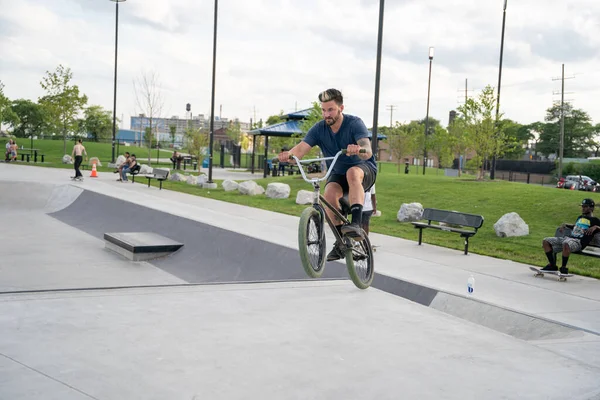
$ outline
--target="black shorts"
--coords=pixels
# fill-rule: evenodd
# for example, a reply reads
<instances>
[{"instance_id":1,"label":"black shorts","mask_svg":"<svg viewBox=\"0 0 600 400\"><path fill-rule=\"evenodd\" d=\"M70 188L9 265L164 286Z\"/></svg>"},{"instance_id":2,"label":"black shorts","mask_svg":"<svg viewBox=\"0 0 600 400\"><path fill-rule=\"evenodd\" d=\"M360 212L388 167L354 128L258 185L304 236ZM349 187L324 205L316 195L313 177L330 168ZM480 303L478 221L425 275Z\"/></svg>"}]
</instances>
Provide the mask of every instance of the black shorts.
<instances>
[{"instance_id":1,"label":"black shorts","mask_svg":"<svg viewBox=\"0 0 600 400\"><path fill-rule=\"evenodd\" d=\"M369 167L366 163L356 165L364 171L364 177L362 183L365 192L369 190L372 187L376 180L376 171ZM349 189L347 178L345 174L331 174L327 180L327 184L332 182L337 183L341 186L343 193L348 193Z\"/></svg>"}]
</instances>

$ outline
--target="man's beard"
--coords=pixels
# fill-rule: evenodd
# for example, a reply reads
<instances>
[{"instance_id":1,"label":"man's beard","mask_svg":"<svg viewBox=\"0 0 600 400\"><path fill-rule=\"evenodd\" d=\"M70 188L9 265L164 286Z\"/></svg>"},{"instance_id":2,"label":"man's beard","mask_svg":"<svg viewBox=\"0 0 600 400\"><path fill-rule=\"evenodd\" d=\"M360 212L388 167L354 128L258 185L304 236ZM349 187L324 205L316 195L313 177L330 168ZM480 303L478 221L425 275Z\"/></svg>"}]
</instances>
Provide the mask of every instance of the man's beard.
<instances>
[{"instance_id":1,"label":"man's beard","mask_svg":"<svg viewBox=\"0 0 600 400\"><path fill-rule=\"evenodd\" d=\"M332 118L325 119L325 122L330 126L334 125L340 118L340 113L338 112L337 116Z\"/></svg>"}]
</instances>

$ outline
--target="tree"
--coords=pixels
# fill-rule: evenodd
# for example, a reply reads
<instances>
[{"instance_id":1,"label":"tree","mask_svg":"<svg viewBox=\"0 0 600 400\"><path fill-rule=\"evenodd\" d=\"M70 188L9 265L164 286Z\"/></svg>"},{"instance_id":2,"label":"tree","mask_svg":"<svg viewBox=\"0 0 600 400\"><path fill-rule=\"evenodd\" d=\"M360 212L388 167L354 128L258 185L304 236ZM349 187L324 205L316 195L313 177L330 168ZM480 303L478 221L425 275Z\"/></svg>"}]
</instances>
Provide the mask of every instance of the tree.
<instances>
[{"instance_id":1,"label":"tree","mask_svg":"<svg viewBox=\"0 0 600 400\"><path fill-rule=\"evenodd\" d=\"M171 144L174 145L175 141L177 126L175 125L170 125L169 127L169 131L171 139Z\"/></svg>"},{"instance_id":2,"label":"tree","mask_svg":"<svg viewBox=\"0 0 600 400\"><path fill-rule=\"evenodd\" d=\"M428 146L431 150L431 151L437 155L439 165L444 168L448 168L452 166L454 159L452 148L450 145L452 138L448 132L445 128L438 124L437 126L434 126L434 131L432 136L429 141Z\"/></svg>"},{"instance_id":3,"label":"tree","mask_svg":"<svg viewBox=\"0 0 600 400\"><path fill-rule=\"evenodd\" d=\"M239 122L235 122L231 121L231 122L226 130L226 134L231 140L234 144L239 145L241 141L242 137L242 133L241 128Z\"/></svg>"},{"instance_id":4,"label":"tree","mask_svg":"<svg viewBox=\"0 0 600 400\"><path fill-rule=\"evenodd\" d=\"M594 133L594 129L591 123L591 119L585 111L578 109L574 109L570 103L564 103L564 142L563 153L564 157L586 157L589 148L588 144ZM539 151L543 154L547 156L551 154L559 155L560 140L561 105L556 105L546 110L547 114L545 118L546 123L540 135Z\"/></svg>"},{"instance_id":5,"label":"tree","mask_svg":"<svg viewBox=\"0 0 600 400\"><path fill-rule=\"evenodd\" d=\"M158 74L154 71L142 71L140 77L133 83L137 107L144 112L148 125L150 136L156 130L155 119L160 117L164 104ZM148 145L148 164L151 165L151 158L152 140L151 141L146 130L145 140Z\"/></svg>"},{"instance_id":6,"label":"tree","mask_svg":"<svg viewBox=\"0 0 600 400\"><path fill-rule=\"evenodd\" d=\"M5 96L4 91L5 86L1 80L0 82L0 131L3 124L6 123L12 126L19 123L19 118L14 112L12 108L11 101Z\"/></svg>"},{"instance_id":7,"label":"tree","mask_svg":"<svg viewBox=\"0 0 600 400\"><path fill-rule=\"evenodd\" d=\"M109 110L104 110L101 106L93 105L85 109L83 123L82 125L84 132L90 135L92 140L95 141L112 138L112 114Z\"/></svg>"},{"instance_id":8,"label":"tree","mask_svg":"<svg viewBox=\"0 0 600 400\"><path fill-rule=\"evenodd\" d=\"M382 133L386 135L390 153L397 161L398 172L400 172L404 157L413 153L416 142L416 136L424 134L416 121L414 121L408 124L400 124L398 121L393 128L382 127Z\"/></svg>"},{"instance_id":9,"label":"tree","mask_svg":"<svg viewBox=\"0 0 600 400\"><path fill-rule=\"evenodd\" d=\"M504 134L496 129L496 118L494 114L496 99L493 88L488 85L482 91L476 100L471 98L467 99L466 103L458 108L464 119L465 127L464 125L468 149L475 151L474 163L481 168L477 179L484 179L484 160L488 159L493 155L501 155L503 149L504 139Z\"/></svg>"},{"instance_id":10,"label":"tree","mask_svg":"<svg viewBox=\"0 0 600 400\"><path fill-rule=\"evenodd\" d=\"M186 129L185 133L186 141L186 147L189 154L193 155L198 157L199 163L201 163L203 158L201 153L203 149L207 147L209 143L209 139L208 132L204 131L203 129L190 127Z\"/></svg>"},{"instance_id":11,"label":"tree","mask_svg":"<svg viewBox=\"0 0 600 400\"><path fill-rule=\"evenodd\" d=\"M24 138L41 134L41 130L46 122L46 118L45 109L38 104L28 99L17 99L12 102L11 106L12 110L17 117L16 121L11 124L15 136Z\"/></svg>"},{"instance_id":12,"label":"tree","mask_svg":"<svg viewBox=\"0 0 600 400\"><path fill-rule=\"evenodd\" d=\"M504 139L502 154L504 154L504 158L509 159L520 159L525 153L528 143L534 136L532 135L527 127L509 119L504 119L498 122L499 130L503 133Z\"/></svg>"},{"instance_id":13,"label":"tree","mask_svg":"<svg viewBox=\"0 0 600 400\"><path fill-rule=\"evenodd\" d=\"M452 153L454 157L460 160L461 155L466 158L466 153L468 146L467 138L465 134L466 130L466 123L464 117L460 115L457 115L448 127L448 146ZM458 175L461 176L463 166L459 165L458 171Z\"/></svg>"},{"instance_id":14,"label":"tree","mask_svg":"<svg viewBox=\"0 0 600 400\"><path fill-rule=\"evenodd\" d=\"M268 126L276 124L284 121L284 112L282 109L278 115L273 115L269 117L268 118L266 122L266 126ZM262 119L260 122L262 126Z\"/></svg>"},{"instance_id":15,"label":"tree","mask_svg":"<svg viewBox=\"0 0 600 400\"><path fill-rule=\"evenodd\" d=\"M588 144L589 147L592 151L594 157L598 157L600 152L600 123L594 126L593 131L593 136L589 139Z\"/></svg>"},{"instance_id":16,"label":"tree","mask_svg":"<svg viewBox=\"0 0 600 400\"><path fill-rule=\"evenodd\" d=\"M48 116L48 125L51 131L56 134L62 134L63 140L63 151L66 155L66 142L68 133L76 129L78 116L88 100L87 95L80 95L80 91L78 85L70 85L72 78L72 73L70 69L59 65L53 73L46 71L46 75L40 83L47 94L43 97L39 99L39 104L43 106Z\"/></svg>"}]
</instances>

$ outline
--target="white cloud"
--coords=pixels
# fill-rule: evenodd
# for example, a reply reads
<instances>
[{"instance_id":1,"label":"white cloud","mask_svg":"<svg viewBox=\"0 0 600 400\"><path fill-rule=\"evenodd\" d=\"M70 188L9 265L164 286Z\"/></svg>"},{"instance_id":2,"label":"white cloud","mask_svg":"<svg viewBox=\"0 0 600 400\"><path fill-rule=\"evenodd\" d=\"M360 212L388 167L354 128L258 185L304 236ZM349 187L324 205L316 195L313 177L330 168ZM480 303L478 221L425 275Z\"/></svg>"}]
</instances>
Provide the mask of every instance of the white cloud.
<instances>
[{"instance_id":1,"label":"white cloud","mask_svg":"<svg viewBox=\"0 0 600 400\"><path fill-rule=\"evenodd\" d=\"M216 93L216 114L223 105L223 116L249 120L253 115L265 119L274 113L308 107L322 88L337 87L345 93L347 112L361 116L369 126L373 116L376 45L379 1L373 0L317 1L267 0L222 0L219 5ZM446 124L449 112L462 102L465 78L469 80L469 89L481 89L488 84L497 86L503 0L486 1L388 0L386 4L379 118L380 125L389 123L388 104L398 105L393 120L404 121L423 118L426 111L428 64L427 53L430 45L436 48L432 74L430 115ZM552 78L560 75L561 63L565 62L568 76L578 74L565 85L575 106L588 112L597 123L600 119L600 106L596 100L600 94L599 75L600 27L596 21L600 11L600 2L589 0L558 1L508 0L501 106L506 117L525 123L543 119L546 110L557 97L552 94L561 87ZM0 77L10 98L36 98L44 94L39 84L46 70L54 70L60 62L72 68L74 81L89 98L89 102L112 110L113 89L115 4L106 0L21 0L4 7L0 19ZM184 115L186 103L191 102L193 113L210 113L212 57L213 2L190 0L129 0L119 6L118 116L124 115L128 127L128 116L137 114L132 82L143 69L155 69L160 75L165 102L165 115Z\"/></svg>"}]
</instances>

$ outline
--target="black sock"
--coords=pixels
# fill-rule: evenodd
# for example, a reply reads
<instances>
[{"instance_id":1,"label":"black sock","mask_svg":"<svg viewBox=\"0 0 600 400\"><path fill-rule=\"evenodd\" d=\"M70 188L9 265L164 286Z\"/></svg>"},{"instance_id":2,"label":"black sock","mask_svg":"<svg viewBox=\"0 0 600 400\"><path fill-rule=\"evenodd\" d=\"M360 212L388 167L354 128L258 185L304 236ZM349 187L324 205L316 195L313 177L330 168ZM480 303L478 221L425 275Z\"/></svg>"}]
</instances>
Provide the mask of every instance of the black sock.
<instances>
[{"instance_id":1,"label":"black sock","mask_svg":"<svg viewBox=\"0 0 600 400\"><path fill-rule=\"evenodd\" d=\"M569 257L562 256L562 267L566 267L568 262Z\"/></svg>"},{"instance_id":2,"label":"black sock","mask_svg":"<svg viewBox=\"0 0 600 400\"><path fill-rule=\"evenodd\" d=\"M356 224L360 226L362 226L362 212L363 206L360 204L353 204L350 209L352 216L352 224Z\"/></svg>"},{"instance_id":3,"label":"black sock","mask_svg":"<svg viewBox=\"0 0 600 400\"><path fill-rule=\"evenodd\" d=\"M550 251L545 253L549 261L550 265L555 266L556 264L553 251Z\"/></svg>"}]
</instances>

